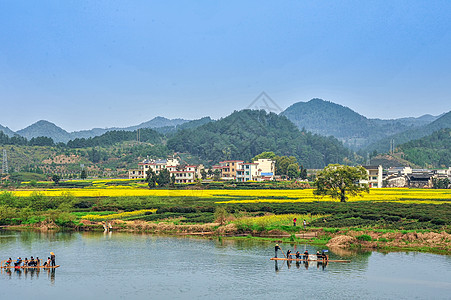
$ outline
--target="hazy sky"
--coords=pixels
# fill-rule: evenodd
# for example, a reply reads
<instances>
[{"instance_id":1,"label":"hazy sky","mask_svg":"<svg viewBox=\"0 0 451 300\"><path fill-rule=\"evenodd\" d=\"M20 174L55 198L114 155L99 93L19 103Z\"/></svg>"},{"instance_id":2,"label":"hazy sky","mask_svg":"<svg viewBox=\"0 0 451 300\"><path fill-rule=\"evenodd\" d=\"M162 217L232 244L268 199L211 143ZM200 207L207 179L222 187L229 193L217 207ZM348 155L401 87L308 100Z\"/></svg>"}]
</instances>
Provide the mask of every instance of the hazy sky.
<instances>
[{"instance_id":1,"label":"hazy sky","mask_svg":"<svg viewBox=\"0 0 451 300\"><path fill-rule=\"evenodd\" d=\"M102 127L135 125L157 116L192 119L209 115L213 118L223 117L234 111L248 107L263 90L283 109L296 102L320 98L344 105L368 117L391 118L422 115L427 113L436 115L451 110L451 1L184 1L59 1L36 1L0 0L0 124L16 131L42 119L50 121L69 131Z\"/></svg>"}]
</instances>

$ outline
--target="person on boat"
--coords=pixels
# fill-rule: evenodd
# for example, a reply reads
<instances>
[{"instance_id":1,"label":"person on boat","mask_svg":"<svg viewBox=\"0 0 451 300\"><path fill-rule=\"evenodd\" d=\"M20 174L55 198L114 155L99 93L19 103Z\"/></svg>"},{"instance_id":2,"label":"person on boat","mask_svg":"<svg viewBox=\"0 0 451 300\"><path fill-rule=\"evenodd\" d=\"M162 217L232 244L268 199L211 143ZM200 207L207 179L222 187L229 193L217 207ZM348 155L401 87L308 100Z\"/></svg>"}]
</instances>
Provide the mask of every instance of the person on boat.
<instances>
[{"instance_id":1,"label":"person on boat","mask_svg":"<svg viewBox=\"0 0 451 300\"><path fill-rule=\"evenodd\" d=\"M40 267L40 261L39 257L36 257L35 264L35 266Z\"/></svg>"},{"instance_id":2,"label":"person on boat","mask_svg":"<svg viewBox=\"0 0 451 300\"><path fill-rule=\"evenodd\" d=\"M51 265L53 268L56 264L55 263L55 254L52 252L50 252Z\"/></svg>"},{"instance_id":3,"label":"person on boat","mask_svg":"<svg viewBox=\"0 0 451 300\"><path fill-rule=\"evenodd\" d=\"M12 260L10 257L5 263L5 267L10 267L12 262Z\"/></svg>"},{"instance_id":4,"label":"person on boat","mask_svg":"<svg viewBox=\"0 0 451 300\"><path fill-rule=\"evenodd\" d=\"M308 250L305 250L303 259L306 260L308 260L309 255Z\"/></svg>"},{"instance_id":5,"label":"person on boat","mask_svg":"<svg viewBox=\"0 0 451 300\"><path fill-rule=\"evenodd\" d=\"M28 266L35 266L35 261L32 255L28 263Z\"/></svg>"},{"instance_id":6,"label":"person on boat","mask_svg":"<svg viewBox=\"0 0 451 300\"><path fill-rule=\"evenodd\" d=\"M301 255L299 251L298 250L295 254L296 259L301 259Z\"/></svg>"},{"instance_id":7,"label":"person on boat","mask_svg":"<svg viewBox=\"0 0 451 300\"><path fill-rule=\"evenodd\" d=\"M291 250L287 250L286 258L289 259L291 259Z\"/></svg>"},{"instance_id":8,"label":"person on boat","mask_svg":"<svg viewBox=\"0 0 451 300\"><path fill-rule=\"evenodd\" d=\"M45 267L49 267L51 263L51 259L49 256L46 262L45 261L43 266Z\"/></svg>"},{"instance_id":9,"label":"person on boat","mask_svg":"<svg viewBox=\"0 0 451 300\"><path fill-rule=\"evenodd\" d=\"M29 263L28 258L25 258L23 262L23 266L26 267L28 266L28 261Z\"/></svg>"},{"instance_id":10,"label":"person on boat","mask_svg":"<svg viewBox=\"0 0 451 300\"><path fill-rule=\"evenodd\" d=\"M14 264L15 267L20 267L20 266L22 262L22 260L19 256L18 258Z\"/></svg>"},{"instance_id":11,"label":"person on boat","mask_svg":"<svg viewBox=\"0 0 451 300\"><path fill-rule=\"evenodd\" d=\"M317 260L321 260L323 258L321 253L319 251L319 250L316 252Z\"/></svg>"},{"instance_id":12,"label":"person on boat","mask_svg":"<svg viewBox=\"0 0 451 300\"><path fill-rule=\"evenodd\" d=\"M280 250L281 250L281 249L277 243L275 246L275 258L277 258L277 251Z\"/></svg>"},{"instance_id":13,"label":"person on boat","mask_svg":"<svg viewBox=\"0 0 451 300\"><path fill-rule=\"evenodd\" d=\"M326 260L326 262L329 258L327 254L325 253L329 250L322 250L322 256L323 260Z\"/></svg>"}]
</instances>

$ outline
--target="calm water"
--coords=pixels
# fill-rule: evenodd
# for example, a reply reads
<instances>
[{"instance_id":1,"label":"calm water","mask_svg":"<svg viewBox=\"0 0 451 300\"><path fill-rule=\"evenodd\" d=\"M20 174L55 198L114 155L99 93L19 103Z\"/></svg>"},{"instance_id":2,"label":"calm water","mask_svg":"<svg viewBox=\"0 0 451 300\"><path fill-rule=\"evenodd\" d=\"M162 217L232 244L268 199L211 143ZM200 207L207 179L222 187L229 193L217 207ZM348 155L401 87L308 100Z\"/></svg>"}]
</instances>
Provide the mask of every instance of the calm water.
<instances>
[{"instance_id":1,"label":"calm water","mask_svg":"<svg viewBox=\"0 0 451 300\"><path fill-rule=\"evenodd\" d=\"M276 263L268 259L274 255L273 244L251 241L226 241L180 238L114 233L105 235L101 233L48 233L0 231L0 249L1 259L36 256L47 258L49 250L56 253L56 262L62 266L54 271L2 271L0 275L0 287L3 295L14 296L14 299L217 299L435 299L451 299L451 257L419 253L393 253L385 254L374 252L356 254L348 253L331 253L331 259L350 258L352 263L330 263L325 267L312 262L308 265L282 262ZM311 253L316 252L316 248L309 245L296 246L302 253L306 248ZM294 246L283 244L285 252L288 246L294 251Z\"/></svg>"}]
</instances>

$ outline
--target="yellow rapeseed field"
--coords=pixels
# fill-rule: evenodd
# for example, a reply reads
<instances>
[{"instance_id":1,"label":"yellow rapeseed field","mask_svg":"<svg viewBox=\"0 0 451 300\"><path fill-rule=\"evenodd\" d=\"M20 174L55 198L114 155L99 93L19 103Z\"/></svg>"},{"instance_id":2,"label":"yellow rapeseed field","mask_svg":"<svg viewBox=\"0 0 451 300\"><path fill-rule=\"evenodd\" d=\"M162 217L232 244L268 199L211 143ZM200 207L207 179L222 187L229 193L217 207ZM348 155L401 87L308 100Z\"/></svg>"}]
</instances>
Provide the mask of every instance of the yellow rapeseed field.
<instances>
[{"instance_id":1,"label":"yellow rapeseed field","mask_svg":"<svg viewBox=\"0 0 451 300\"><path fill-rule=\"evenodd\" d=\"M302 226L303 219L304 221L305 219L308 223L316 219L321 218L327 217L330 215L318 215L304 214L306 215L298 214L285 214L281 215L271 215L256 217L245 217L234 221L234 223L238 225L251 226L269 227L272 226L291 226L293 223L293 219L296 218L299 225Z\"/></svg>"},{"instance_id":2,"label":"yellow rapeseed field","mask_svg":"<svg viewBox=\"0 0 451 300\"><path fill-rule=\"evenodd\" d=\"M114 186L105 187L77 189L57 189L39 190L38 192L43 195L52 197L67 196L68 193L75 197L137 197L135 196L182 197L209 198L217 200L218 203L243 203L266 202L300 202L323 201L332 201L331 197L326 197L320 198L313 195L313 189L295 190L272 189L250 190L181 190L155 189L145 189L132 187ZM363 194L363 197L350 197L349 201L382 201L410 203L451 203L451 190L429 189L405 189L383 188L381 189L371 189L369 194ZM19 197L28 197L38 190L19 190L11 193Z\"/></svg>"}]
</instances>

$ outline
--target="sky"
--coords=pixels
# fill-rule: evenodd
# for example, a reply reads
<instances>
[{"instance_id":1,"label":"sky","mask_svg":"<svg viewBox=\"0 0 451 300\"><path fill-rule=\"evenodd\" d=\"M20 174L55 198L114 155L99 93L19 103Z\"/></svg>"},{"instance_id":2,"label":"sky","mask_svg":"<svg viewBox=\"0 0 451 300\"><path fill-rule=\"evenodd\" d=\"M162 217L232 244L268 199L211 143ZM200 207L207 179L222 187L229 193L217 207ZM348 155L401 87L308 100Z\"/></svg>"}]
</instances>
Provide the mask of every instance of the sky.
<instances>
[{"instance_id":1,"label":"sky","mask_svg":"<svg viewBox=\"0 0 451 300\"><path fill-rule=\"evenodd\" d=\"M45 1L0 0L0 124L16 131L40 120L48 120L68 131L136 125L156 117L195 119L207 116L217 119L250 106L263 91L283 110L294 103L319 98L346 106L367 117L387 119L428 114L438 115L451 109L451 1L182 1L85 1L81 0Z\"/></svg>"}]
</instances>

